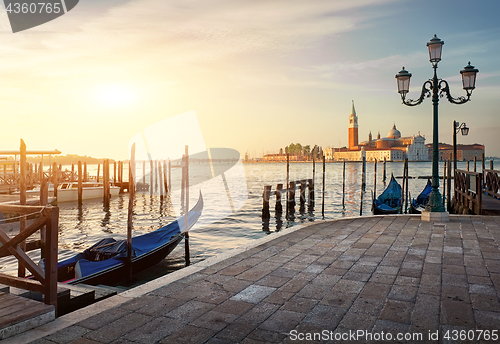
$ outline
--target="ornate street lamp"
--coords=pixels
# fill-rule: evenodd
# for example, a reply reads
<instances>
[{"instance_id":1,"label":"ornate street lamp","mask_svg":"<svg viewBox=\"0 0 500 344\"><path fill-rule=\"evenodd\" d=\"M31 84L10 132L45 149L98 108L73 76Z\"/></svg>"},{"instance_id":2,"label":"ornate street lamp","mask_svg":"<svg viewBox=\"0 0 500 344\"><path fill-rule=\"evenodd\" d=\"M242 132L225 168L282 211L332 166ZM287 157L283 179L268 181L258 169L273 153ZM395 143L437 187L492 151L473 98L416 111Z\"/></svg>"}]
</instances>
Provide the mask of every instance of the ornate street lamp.
<instances>
[{"instance_id":1,"label":"ornate street lamp","mask_svg":"<svg viewBox=\"0 0 500 344\"><path fill-rule=\"evenodd\" d=\"M411 74L403 68L396 76L398 88L398 92L401 96L403 104L410 106L415 106L421 104L425 97L430 97L432 93L433 111L433 140L432 163L432 190L425 211L422 215L425 219L435 218L432 213L446 213L446 215L442 214L437 214L441 219L446 220L447 214L442 202L442 197L439 191L438 150L438 108L440 96L446 96L449 102L456 104L463 104L469 101L475 86L476 75L479 71L469 64L461 71L463 88L466 92L466 96L461 96L457 98L453 98L450 93L448 82L443 79L438 79L437 74L437 67L438 63L441 59L442 47L444 42L435 35L427 44L429 51L429 58L434 70L433 78L424 82L420 97L416 100L406 99L406 95L409 91L409 87Z\"/></svg>"}]
</instances>

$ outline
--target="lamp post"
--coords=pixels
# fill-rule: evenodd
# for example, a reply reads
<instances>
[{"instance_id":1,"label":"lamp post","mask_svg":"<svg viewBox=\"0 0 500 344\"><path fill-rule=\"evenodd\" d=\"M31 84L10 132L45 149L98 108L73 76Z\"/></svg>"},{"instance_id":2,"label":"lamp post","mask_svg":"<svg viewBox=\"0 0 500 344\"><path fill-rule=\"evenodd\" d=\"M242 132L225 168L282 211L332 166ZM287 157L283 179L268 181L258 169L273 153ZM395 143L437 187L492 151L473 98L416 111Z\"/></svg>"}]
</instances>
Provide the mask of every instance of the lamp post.
<instances>
[{"instance_id":1,"label":"lamp post","mask_svg":"<svg viewBox=\"0 0 500 344\"><path fill-rule=\"evenodd\" d=\"M454 167L453 165L454 171L453 169L454 174L453 174L455 177L455 171L457 168L457 140L456 135L460 130L463 136L467 136L469 131L469 129L466 125L465 123L459 124L459 122L455 121L453 123L454 130L453 133L453 157Z\"/></svg>"},{"instance_id":2,"label":"lamp post","mask_svg":"<svg viewBox=\"0 0 500 344\"><path fill-rule=\"evenodd\" d=\"M438 219L445 220L449 217L442 203L442 197L439 191L438 150L439 139L438 136L438 108L440 96L446 96L449 102L456 104L463 104L469 101L472 93L475 87L476 75L478 71L470 63L461 71L463 88L466 92L466 96L461 96L457 98L453 98L450 93L448 82L443 79L438 79L437 74L437 66L441 58L442 47L444 42L435 35L427 44L429 51L430 61L434 70L433 78L426 81L423 84L420 97L416 100L406 99L406 95L409 91L409 87L411 75L404 67L396 76L398 88L398 92L401 96L403 104L410 106L415 106L421 104L425 97L430 97L432 94L433 110L433 140L432 163L432 189L427 206L422 214L422 218L427 220Z\"/></svg>"}]
</instances>

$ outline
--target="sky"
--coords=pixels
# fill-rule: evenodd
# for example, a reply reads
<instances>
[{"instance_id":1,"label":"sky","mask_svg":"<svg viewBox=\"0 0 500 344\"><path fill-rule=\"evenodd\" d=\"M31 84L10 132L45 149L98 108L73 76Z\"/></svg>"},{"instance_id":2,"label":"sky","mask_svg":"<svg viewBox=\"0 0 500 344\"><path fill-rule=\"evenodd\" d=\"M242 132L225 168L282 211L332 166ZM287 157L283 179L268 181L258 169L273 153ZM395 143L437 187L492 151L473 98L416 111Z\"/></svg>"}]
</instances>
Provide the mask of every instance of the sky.
<instances>
[{"instance_id":1,"label":"sky","mask_svg":"<svg viewBox=\"0 0 500 344\"><path fill-rule=\"evenodd\" d=\"M307 0L183 0L82 0L73 10L55 20L28 30L12 33L3 4L0 10L0 111L1 121L0 150L18 149L21 137L30 149L58 149L64 154L77 154L102 158L127 159L129 140L142 129L170 117L191 111L196 112L206 146L232 148L255 157L278 151L291 143L336 147L347 145L347 125L353 99L358 117L360 141L367 140L369 131L385 137L394 123L405 137L420 133L432 142L432 103L430 99L415 107L404 106L397 91L395 75L404 67L412 73L409 98L418 99L423 83L433 75L426 44L435 34L444 41L442 60L438 66L438 77L448 80L453 97L464 96L459 72L470 61L479 71L471 102L455 106L442 97L439 108L439 137L441 142L452 143L453 120L466 123L470 129L469 136L458 136L458 143L480 143L486 145L486 156L500 156L500 20L500 1L496 0Z\"/></svg>"}]
</instances>

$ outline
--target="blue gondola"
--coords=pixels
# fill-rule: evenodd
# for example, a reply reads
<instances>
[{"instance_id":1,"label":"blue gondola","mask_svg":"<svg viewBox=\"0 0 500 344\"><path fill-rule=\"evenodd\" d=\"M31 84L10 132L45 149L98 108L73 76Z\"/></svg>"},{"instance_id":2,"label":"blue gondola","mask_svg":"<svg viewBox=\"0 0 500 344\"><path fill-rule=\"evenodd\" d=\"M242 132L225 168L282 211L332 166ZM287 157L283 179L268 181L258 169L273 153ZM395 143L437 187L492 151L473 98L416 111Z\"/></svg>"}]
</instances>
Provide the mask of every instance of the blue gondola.
<instances>
[{"instance_id":1,"label":"blue gondola","mask_svg":"<svg viewBox=\"0 0 500 344\"><path fill-rule=\"evenodd\" d=\"M126 265L127 252L126 245L126 239L117 241L112 238L105 238L84 251L70 258L58 263L58 281L71 284L83 283L95 285L100 284L115 284L126 277L128 273ZM150 267L160 262L174 249L184 236L185 226L185 215L173 222L152 232L132 238L132 273L137 273ZM191 228L197 221L201 214L203 207L203 199L201 193L198 202L188 213L188 227Z\"/></svg>"},{"instance_id":2,"label":"blue gondola","mask_svg":"<svg viewBox=\"0 0 500 344\"><path fill-rule=\"evenodd\" d=\"M395 214L400 213L401 207L401 187L392 174L391 173L391 178L389 183L387 187L379 197L372 200L372 210L373 214L377 215L390 214Z\"/></svg>"},{"instance_id":3,"label":"blue gondola","mask_svg":"<svg viewBox=\"0 0 500 344\"><path fill-rule=\"evenodd\" d=\"M426 186L416 199L413 199L410 203L410 213L413 214L421 214L428 202L430 194L432 190L432 184L429 178L426 185Z\"/></svg>"}]
</instances>

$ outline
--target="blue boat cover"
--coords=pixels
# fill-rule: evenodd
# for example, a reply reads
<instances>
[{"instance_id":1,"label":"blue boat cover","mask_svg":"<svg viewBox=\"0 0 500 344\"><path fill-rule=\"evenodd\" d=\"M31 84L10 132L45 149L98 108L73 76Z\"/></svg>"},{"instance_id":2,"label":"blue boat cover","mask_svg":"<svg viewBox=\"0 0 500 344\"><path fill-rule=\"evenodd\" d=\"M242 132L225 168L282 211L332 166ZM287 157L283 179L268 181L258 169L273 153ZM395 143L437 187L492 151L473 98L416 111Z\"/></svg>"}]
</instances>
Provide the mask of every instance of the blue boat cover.
<instances>
[{"instance_id":1,"label":"blue boat cover","mask_svg":"<svg viewBox=\"0 0 500 344\"><path fill-rule=\"evenodd\" d=\"M83 252L58 263L58 269L75 264L75 278L81 278L107 269L124 263L127 256L126 244L126 240L121 240L117 241L112 238L105 238ZM133 257L140 256L166 244L176 235L184 231L185 227L185 217L183 216L165 226L155 231L138 236L132 238L132 251ZM200 198L198 202L188 214L188 219L189 227L192 227L199 217L203 206L203 201L200 193Z\"/></svg>"},{"instance_id":2,"label":"blue boat cover","mask_svg":"<svg viewBox=\"0 0 500 344\"><path fill-rule=\"evenodd\" d=\"M401 187L395 179L393 175L391 175L391 179L389 184L382 194L378 198L374 200L375 205L380 209L385 210L393 210L401 206Z\"/></svg>"},{"instance_id":3,"label":"blue boat cover","mask_svg":"<svg viewBox=\"0 0 500 344\"><path fill-rule=\"evenodd\" d=\"M412 203L415 208L420 207L418 206L424 207L427 205L431 191L432 191L432 184L429 178L424 189L423 190L419 195L416 200L414 199Z\"/></svg>"}]
</instances>

